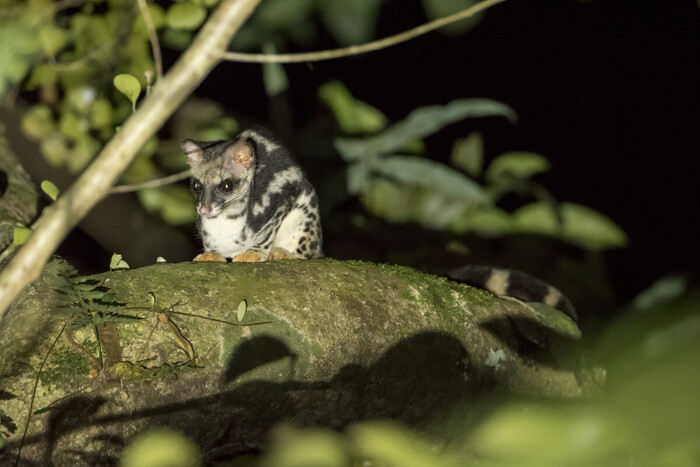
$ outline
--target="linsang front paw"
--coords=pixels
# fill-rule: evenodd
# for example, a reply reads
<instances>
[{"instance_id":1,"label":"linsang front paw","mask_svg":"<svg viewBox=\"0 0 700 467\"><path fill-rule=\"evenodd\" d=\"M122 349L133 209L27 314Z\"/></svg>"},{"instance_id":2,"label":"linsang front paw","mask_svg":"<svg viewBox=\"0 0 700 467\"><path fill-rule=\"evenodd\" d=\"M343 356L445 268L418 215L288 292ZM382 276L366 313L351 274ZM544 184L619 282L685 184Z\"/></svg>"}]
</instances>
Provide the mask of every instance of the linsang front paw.
<instances>
[{"instance_id":1,"label":"linsang front paw","mask_svg":"<svg viewBox=\"0 0 700 467\"><path fill-rule=\"evenodd\" d=\"M290 259L292 258L292 254L288 251L282 248L276 247L274 247L271 251L268 258L270 260L277 260Z\"/></svg>"},{"instance_id":2,"label":"linsang front paw","mask_svg":"<svg viewBox=\"0 0 700 467\"><path fill-rule=\"evenodd\" d=\"M248 250L235 256L232 260L234 262L258 262L265 261L265 259L260 252L255 251L251 250Z\"/></svg>"},{"instance_id":3,"label":"linsang front paw","mask_svg":"<svg viewBox=\"0 0 700 467\"><path fill-rule=\"evenodd\" d=\"M226 262L226 258L219 254L214 252L205 252L198 255L192 261L199 262Z\"/></svg>"}]
</instances>

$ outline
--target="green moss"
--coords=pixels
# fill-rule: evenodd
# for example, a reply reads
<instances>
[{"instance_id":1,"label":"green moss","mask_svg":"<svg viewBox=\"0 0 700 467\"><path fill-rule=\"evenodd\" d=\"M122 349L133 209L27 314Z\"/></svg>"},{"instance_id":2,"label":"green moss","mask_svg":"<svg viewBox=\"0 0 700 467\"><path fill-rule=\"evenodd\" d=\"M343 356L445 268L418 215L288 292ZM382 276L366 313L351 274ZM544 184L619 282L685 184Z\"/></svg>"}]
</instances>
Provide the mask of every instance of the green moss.
<instances>
[{"instance_id":1,"label":"green moss","mask_svg":"<svg viewBox=\"0 0 700 467\"><path fill-rule=\"evenodd\" d=\"M49 391L53 390L58 382L66 383L71 381L74 377L87 377L91 369L91 365L88 359L82 355L66 347L62 347L53 350L47 362L39 376L40 383Z\"/></svg>"}]
</instances>

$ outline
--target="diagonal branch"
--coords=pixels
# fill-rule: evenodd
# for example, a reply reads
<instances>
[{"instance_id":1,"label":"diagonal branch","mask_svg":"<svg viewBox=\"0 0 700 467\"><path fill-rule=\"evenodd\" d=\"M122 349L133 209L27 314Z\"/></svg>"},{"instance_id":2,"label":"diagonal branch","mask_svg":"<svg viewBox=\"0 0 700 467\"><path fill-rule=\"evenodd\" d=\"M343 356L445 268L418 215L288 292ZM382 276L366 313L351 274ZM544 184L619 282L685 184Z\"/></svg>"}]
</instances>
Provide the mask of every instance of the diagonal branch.
<instances>
[{"instance_id":1,"label":"diagonal branch","mask_svg":"<svg viewBox=\"0 0 700 467\"><path fill-rule=\"evenodd\" d=\"M126 121L121 130L104 148L95 160L66 192L52 205L46 208L36 223L36 231L0 273L0 312L3 317L16 296L25 286L38 277L41 269L63 239L94 205L107 195L110 188L148 138L154 133L197 86L220 60L230 41L261 0L223 0L196 37L191 45L134 114Z\"/></svg>"}]
</instances>

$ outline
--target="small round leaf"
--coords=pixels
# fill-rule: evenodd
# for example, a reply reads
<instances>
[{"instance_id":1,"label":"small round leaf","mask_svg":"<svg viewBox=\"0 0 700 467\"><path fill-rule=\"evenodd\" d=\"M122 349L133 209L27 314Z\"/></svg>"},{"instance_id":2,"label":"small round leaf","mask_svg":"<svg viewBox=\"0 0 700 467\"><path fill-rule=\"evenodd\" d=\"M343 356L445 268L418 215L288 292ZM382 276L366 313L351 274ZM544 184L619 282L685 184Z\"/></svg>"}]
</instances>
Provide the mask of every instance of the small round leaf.
<instances>
[{"instance_id":1,"label":"small round leaf","mask_svg":"<svg viewBox=\"0 0 700 467\"><path fill-rule=\"evenodd\" d=\"M13 245L18 246L23 244L27 241L31 234L32 230L28 228L22 227L15 227L13 233Z\"/></svg>"},{"instance_id":2,"label":"small round leaf","mask_svg":"<svg viewBox=\"0 0 700 467\"><path fill-rule=\"evenodd\" d=\"M128 74L120 74L114 77L113 82L116 88L132 102L132 109L135 109L136 102L141 92L141 85L138 79L132 75Z\"/></svg>"},{"instance_id":3,"label":"small round leaf","mask_svg":"<svg viewBox=\"0 0 700 467\"><path fill-rule=\"evenodd\" d=\"M198 28L202 24L206 17L206 9L201 6L189 2L173 4L168 10L166 14L166 22L169 27L175 29L193 30Z\"/></svg>"},{"instance_id":4,"label":"small round leaf","mask_svg":"<svg viewBox=\"0 0 700 467\"><path fill-rule=\"evenodd\" d=\"M42 191L54 201L56 200L60 192L57 186L52 182L48 180L41 181L41 187Z\"/></svg>"}]
</instances>

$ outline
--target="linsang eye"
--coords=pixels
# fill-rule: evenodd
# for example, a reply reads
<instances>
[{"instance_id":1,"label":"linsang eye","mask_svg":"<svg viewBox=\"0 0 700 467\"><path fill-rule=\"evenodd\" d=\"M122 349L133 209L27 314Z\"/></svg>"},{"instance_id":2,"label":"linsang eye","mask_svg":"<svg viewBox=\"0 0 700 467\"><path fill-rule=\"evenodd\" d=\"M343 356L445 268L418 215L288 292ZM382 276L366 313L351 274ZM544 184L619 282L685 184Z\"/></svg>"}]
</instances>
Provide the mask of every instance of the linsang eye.
<instances>
[{"instance_id":1,"label":"linsang eye","mask_svg":"<svg viewBox=\"0 0 700 467\"><path fill-rule=\"evenodd\" d=\"M201 191L202 187L202 185L200 181L196 180L192 182L192 189L195 191Z\"/></svg>"},{"instance_id":2,"label":"linsang eye","mask_svg":"<svg viewBox=\"0 0 700 467\"><path fill-rule=\"evenodd\" d=\"M230 180L225 180L219 185L219 189L224 192L231 192L233 188L233 182Z\"/></svg>"}]
</instances>

